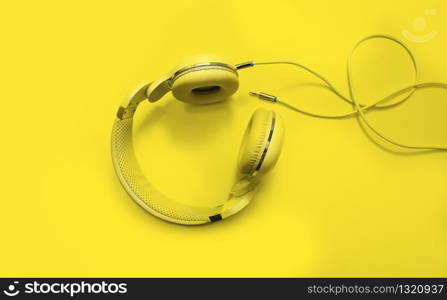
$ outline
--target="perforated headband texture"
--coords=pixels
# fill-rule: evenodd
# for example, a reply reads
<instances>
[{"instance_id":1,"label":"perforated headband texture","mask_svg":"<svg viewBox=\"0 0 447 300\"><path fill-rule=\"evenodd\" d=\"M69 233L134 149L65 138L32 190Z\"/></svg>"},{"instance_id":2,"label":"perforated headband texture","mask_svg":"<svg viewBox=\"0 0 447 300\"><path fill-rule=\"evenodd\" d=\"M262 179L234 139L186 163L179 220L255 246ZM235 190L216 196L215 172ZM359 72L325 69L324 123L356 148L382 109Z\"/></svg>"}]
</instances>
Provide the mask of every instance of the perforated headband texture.
<instances>
[{"instance_id":1,"label":"perforated headband texture","mask_svg":"<svg viewBox=\"0 0 447 300\"><path fill-rule=\"evenodd\" d=\"M113 165L120 182L132 199L152 214L162 219L179 224L194 225L220 220L236 213L249 203L255 192L256 184L247 184L241 189L231 192L225 204L213 207L204 207L184 205L168 198L161 193L147 180L138 164L133 147L133 137L132 133L133 123L133 117L139 103L146 98L146 91L148 84L134 94L124 105L119 108L112 132L111 144ZM275 124L274 117L269 131L273 132ZM269 144L267 142L265 153ZM271 141L271 133L268 140Z\"/></svg>"}]
</instances>

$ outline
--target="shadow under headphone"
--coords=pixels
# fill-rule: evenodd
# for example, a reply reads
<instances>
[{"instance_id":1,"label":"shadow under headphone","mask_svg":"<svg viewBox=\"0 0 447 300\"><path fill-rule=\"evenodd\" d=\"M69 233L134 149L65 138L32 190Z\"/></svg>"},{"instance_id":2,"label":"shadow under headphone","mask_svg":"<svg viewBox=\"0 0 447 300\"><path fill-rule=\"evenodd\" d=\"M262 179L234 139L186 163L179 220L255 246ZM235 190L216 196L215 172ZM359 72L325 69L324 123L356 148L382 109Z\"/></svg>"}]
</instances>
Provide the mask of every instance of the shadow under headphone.
<instances>
[{"instance_id":1,"label":"shadow under headphone","mask_svg":"<svg viewBox=\"0 0 447 300\"><path fill-rule=\"evenodd\" d=\"M387 35L373 35L360 40L354 47L348 58L347 71L350 97L345 96L334 87L326 78L301 64L285 61L255 63L249 62L236 65L206 56L195 57L159 79L139 89L119 107L112 133L112 157L115 170L120 182L131 198L152 214L164 220L179 224L194 225L217 221L235 214L249 204L263 175L274 167L280 155L284 133L284 126L281 117L272 110L259 109L254 112L245 132L240 149L236 181L230 190L228 198L224 204L213 207L204 207L185 205L167 198L149 183L138 164L133 147L132 127L134 114L139 104L144 100L156 102L169 92L178 100L194 104L209 104L225 100L235 93L239 87L238 70L258 65L286 64L298 67L317 77L339 98L351 105L352 109L347 113L335 115L325 115L308 112L280 100L275 96L264 93L250 93L265 100L275 102L301 113L315 117L335 119L358 116L372 133L387 142L399 147L420 150L447 150L447 147L433 146L417 146L400 143L386 136L369 123L365 116L367 112L376 108L387 108L402 104L419 88L436 87L447 88L445 83L418 83L418 68L413 53L400 41ZM415 83L398 91L369 105L362 104L357 100L352 83L351 60L353 53L361 43L374 38L387 39L403 47L411 59L415 73ZM406 93L405 97L392 104L386 102Z\"/></svg>"}]
</instances>

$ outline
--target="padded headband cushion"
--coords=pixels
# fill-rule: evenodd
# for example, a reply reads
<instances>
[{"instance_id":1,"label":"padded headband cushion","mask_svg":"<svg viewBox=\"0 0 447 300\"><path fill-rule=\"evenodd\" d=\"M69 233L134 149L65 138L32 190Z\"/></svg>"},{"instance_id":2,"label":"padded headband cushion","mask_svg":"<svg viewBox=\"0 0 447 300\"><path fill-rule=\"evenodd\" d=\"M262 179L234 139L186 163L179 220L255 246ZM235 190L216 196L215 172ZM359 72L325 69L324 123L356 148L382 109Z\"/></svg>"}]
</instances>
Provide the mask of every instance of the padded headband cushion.
<instances>
[{"instance_id":1,"label":"padded headband cushion","mask_svg":"<svg viewBox=\"0 0 447 300\"><path fill-rule=\"evenodd\" d=\"M236 195L231 194L225 204L212 207L189 206L172 200L166 197L153 186L147 180L138 164L133 147L133 138L132 134L133 120L131 117L123 120L117 119L114 124L112 134L112 153L113 163L117 175L124 188L132 198L141 206L152 214L167 221L187 225L196 225L218 220L229 216L236 213L249 203L254 194L254 189L248 190L245 193Z\"/></svg>"},{"instance_id":2,"label":"padded headband cushion","mask_svg":"<svg viewBox=\"0 0 447 300\"><path fill-rule=\"evenodd\" d=\"M186 102L197 104L205 104L212 103L224 100L234 94L238 88L239 83L237 74L228 69L216 66L207 66L189 72L178 77L172 84L172 94L179 100Z\"/></svg>"},{"instance_id":3,"label":"padded headband cushion","mask_svg":"<svg viewBox=\"0 0 447 300\"><path fill-rule=\"evenodd\" d=\"M190 206L171 200L165 196L149 183L138 164L133 147L133 138L132 133L133 119L118 120L115 121L112 133L112 156L115 169L119 179L125 189L136 202L151 213L165 220L176 223L189 225L202 224L210 221L209 217L217 214L222 211L222 205L214 207L204 207Z\"/></svg>"},{"instance_id":4,"label":"padded headband cushion","mask_svg":"<svg viewBox=\"0 0 447 300\"><path fill-rule=\"evenodd\" d=\"M272 111L259 108L254 112L245 132L245 134L241 146L239 157L239 171L244 175L249 175L254 172L261 158L263 152L265 148L270 131L274 114Z\"/></svg>"}]
</instances>

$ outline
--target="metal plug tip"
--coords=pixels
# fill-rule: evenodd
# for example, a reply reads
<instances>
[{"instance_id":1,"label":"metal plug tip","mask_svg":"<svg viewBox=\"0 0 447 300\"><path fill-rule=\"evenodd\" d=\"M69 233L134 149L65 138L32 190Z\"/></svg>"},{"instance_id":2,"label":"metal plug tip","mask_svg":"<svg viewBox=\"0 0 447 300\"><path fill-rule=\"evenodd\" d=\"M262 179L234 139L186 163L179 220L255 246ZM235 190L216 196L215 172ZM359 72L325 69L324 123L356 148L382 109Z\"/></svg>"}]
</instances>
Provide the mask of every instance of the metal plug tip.
<instances>
[{"instance_id":1,"label":"metal plug tip","mask_svg":"<svg viewBox=\"0 0 447 300\"><path fill-rule=\"evenodd\" d=\"M254 92L250 91L249 94L250 95L259 97L261 99L273 102L275 102L277 101L277 97L276 96L261 92Z\"/></svg>"}]
</instances>

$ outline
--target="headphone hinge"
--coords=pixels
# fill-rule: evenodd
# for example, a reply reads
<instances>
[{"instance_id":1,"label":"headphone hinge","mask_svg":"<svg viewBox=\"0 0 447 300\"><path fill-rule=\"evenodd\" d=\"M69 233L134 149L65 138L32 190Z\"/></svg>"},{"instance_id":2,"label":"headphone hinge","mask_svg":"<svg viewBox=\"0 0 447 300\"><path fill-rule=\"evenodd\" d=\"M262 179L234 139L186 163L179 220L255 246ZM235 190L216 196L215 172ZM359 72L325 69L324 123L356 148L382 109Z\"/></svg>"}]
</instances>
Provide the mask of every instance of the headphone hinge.
<instances>
[{"instance_id":1,"label":"headphone hinge","mask_svg":"<svg viewBox=\"0 0 447 300\"><path fill-rule=\"evenodd\" d=\"M126 107L120 106L117 112L117 116L120 120L132 118L136 110L136 105L135 107L133 106Z\"/></svg>"}]
</instances>

